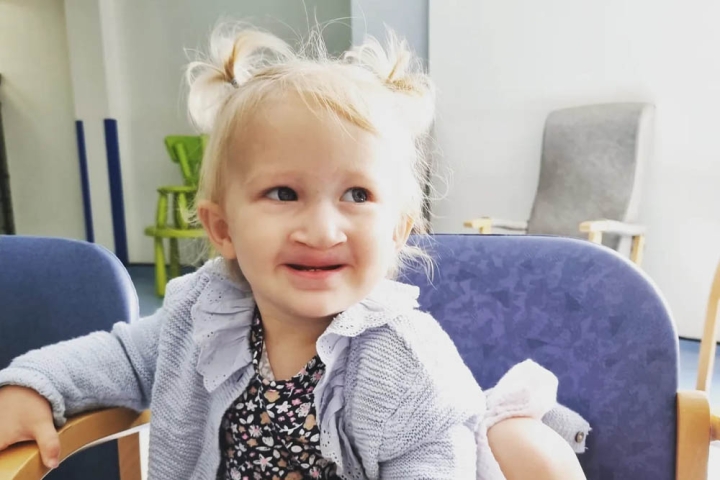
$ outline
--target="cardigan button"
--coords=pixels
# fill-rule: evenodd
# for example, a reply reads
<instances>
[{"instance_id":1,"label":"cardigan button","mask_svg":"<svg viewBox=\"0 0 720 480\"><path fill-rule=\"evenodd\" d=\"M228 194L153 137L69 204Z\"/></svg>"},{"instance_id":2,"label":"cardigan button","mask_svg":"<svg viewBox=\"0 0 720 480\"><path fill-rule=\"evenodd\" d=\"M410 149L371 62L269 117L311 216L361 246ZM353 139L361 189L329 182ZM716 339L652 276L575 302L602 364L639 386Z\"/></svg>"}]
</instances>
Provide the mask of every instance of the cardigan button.
<instances>
[{"instance_id":1,"label":"cardigan button","mask_svg":"<svg viewBox=\"0 0 720 480\"><path fill-rule=\"evenodd\" d=\"M582 443L585 438L585 433L583 432L577 432L575 436L575 439L576 443Z\"/></svg>"}]
</instances>

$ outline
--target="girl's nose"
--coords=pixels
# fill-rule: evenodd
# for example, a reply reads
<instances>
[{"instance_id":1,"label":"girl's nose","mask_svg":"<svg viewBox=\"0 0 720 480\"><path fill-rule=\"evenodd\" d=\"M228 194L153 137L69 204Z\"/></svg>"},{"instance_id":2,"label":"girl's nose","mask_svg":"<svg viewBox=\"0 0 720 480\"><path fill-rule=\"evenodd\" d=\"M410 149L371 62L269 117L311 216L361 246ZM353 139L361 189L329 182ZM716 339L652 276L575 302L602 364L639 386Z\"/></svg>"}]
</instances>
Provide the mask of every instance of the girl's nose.
<instances>
[{"instance_id":1,"label":"girl's nose","mask_svg":"<svg viewBox=\"0 0 720 480\"><path fill-rule=\"evenodd\" d=\"M324 250L329 249L348 240L342 226L343 222L341 214L333 207L326 205L315 205L297 218L297 226L293 230L291 234L291 240L315 249Z\"/></svg>"}]
</instances>

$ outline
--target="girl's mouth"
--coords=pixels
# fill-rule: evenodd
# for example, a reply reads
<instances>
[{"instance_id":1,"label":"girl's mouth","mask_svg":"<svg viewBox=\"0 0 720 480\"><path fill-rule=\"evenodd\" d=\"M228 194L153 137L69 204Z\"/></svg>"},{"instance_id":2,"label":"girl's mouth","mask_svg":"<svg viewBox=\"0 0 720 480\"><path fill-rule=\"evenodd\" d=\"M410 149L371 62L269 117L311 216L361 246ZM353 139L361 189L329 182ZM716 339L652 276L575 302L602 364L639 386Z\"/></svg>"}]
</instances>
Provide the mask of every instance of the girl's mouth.
<instances>
[{"instance_id":1,"label":"girl's mouth","mask_svg":"<svg viewBox=\"0 0 720 480\"><path fill-rule=\"evenodd\" d=\"M313 266L302 265L294 264L288 264L289 267L295 270L300 271L314 272L321 271L329 271L336 270L342 267L342 265Z\"/></svg>"}]
</instances>

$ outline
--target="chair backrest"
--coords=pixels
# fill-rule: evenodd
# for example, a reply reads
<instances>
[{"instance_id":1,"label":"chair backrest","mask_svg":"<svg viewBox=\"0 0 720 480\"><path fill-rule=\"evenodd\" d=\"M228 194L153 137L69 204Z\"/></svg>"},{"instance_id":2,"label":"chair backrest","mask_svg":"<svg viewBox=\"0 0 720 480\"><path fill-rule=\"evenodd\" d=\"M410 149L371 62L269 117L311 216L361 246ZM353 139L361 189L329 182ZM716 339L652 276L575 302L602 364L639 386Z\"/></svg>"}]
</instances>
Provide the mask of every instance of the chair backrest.
<instances>
[{"instance_id":1,"label":"chair backrest","mask_svg":"<svg viewBox=\"0 0 720 480\"><path fill-rule=\"evenodd\" d=\"M514 364L530 358L554 372L559 378L558 400L579 413L590 422L592 429L587 441L588 450L579 456L588 480L637 479L669 480L675 478L676 414L675 396L678 388L678 340L667 308L657 290L637 268L611 250L583 241L565 238L529 236L436 235L431 237L430 252L438 264L431 282L424 273L409 271L400 279L420 286L420 306L434 315L455 342L461 354L482 387L489 388Z\"/></svg>"},{"instance_id":2,"label":"chair backrest","mask_svg":"<svg viewBox=\"0 0 720 480\"><path fill-rule=\"evenodd\" d=\"M109 330L117 321L128 321L138 316L138 300L129 275L119 260L104 248L84 242L55 238L12 236L0 236L0 368L6 367L14 357L33 349L100 330ZM46 478L52 480L86 478L118 479L117 443L111 442L72 456Z\"/></svg>"},{"instance_id":3,"label":"chair backrest","mask_svg":"<svg viewBox=\"0 0 720 480\"><path fill-rule=\"evenodd\" d=\"M167 136L164 141L171 160L180 166L181 172L185 185L197 187L199 178L199 171L207 140L207 136Z\"/></svg>"},{"instance_id":4,"label":"chair backrest","mask_svg":"<svg viewBox=\"0 0 720 480\"><path fill-rule=\"evenodd\" d=\"M579 238L585 236L577 230L582 221L606 219L622 221L635 221L639 207L640 189L644 167L651 152L654 106L643 103L612 103L568 108L552 112L547 116L544 132L539 183L528 226L528 233L558 235ZM619 238L606 234L605 244L616 249Z\"/></svg>"}]
</instances>

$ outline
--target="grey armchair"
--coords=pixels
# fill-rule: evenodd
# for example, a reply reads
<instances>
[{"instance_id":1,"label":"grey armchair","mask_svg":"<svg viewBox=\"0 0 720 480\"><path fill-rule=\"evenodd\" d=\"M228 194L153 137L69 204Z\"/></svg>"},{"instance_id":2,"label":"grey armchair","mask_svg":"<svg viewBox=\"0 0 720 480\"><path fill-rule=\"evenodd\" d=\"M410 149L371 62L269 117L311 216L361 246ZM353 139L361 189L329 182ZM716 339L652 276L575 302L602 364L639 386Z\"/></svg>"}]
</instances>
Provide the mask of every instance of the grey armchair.
<instances>
[{"instance_id":1,"label":"grey armchair","mask_svg":"<svg viewBox=\"0 0 720 480\"><path fill-rule=\"evenodd\" d=\"M651 154L652 131L654 116L654 106L643 103L612 103L576 107L553 111L546 119L543 141L539 183L529 221L515 221L490 217L483 217L465 221L464 225L483 234L492 233L494 228L517 233L544 234L586 239L619 250L622 239L632 239L630 257L636 263L641 264L645 240L645 227L634 223L637 218L643 169Z\"/></svg>"}]
</instances>

